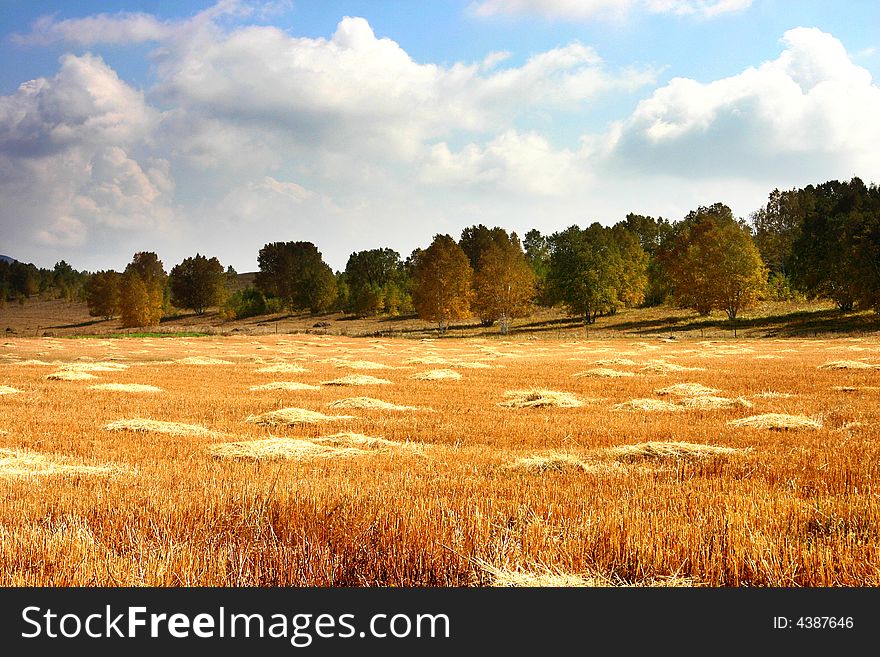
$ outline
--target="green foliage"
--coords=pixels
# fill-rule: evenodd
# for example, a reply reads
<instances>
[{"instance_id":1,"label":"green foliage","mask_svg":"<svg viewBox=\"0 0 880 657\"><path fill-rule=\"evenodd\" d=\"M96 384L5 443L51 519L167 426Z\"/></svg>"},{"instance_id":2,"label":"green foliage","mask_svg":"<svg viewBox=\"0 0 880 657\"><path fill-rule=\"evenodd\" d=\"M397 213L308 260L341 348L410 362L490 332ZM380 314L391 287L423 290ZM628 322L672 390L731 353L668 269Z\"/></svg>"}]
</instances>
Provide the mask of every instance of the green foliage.
<instances>
[{"instance_id":1,"label":"green foliage","mask_svg":"<svg viewBox=\"0 0 880 657\"><path fill-rule=\"evenodd\" d=\"M393 250L385 248L357 252L351 254L346 266L344 279L348 288L347 302L344 308L349 312L362 316L374 315L384 313L395 315L399 313L401 306L407 305L405 288L407 275L399 254Z\"/></svg>"},{"instance_id":2,"label":"green foliage","mask_svg":"<svg viewBox=\"0 0 880 657\"><path fill-rule=\"evenodd\" d=\"M599 315L614 313L619 307L639 303L643 299L647 258L635 239L625 237L625 233L594 223L586 229L573 226L550 237L551 248L550 265L547 280L548 297L554 302L565 305L570 314L582 316L585 323L593 323Z\"/></svg>"},{"instance_id":3,"label":"green foliage","mask_svg":"<svg viewBox=\"0 0 880 657\"><path fill-rule=\"evenodd\" d=\"M436 235L431 245L425 250L414 254L414 276L413 301L420 318L438 323L441 330L445 330L451 320L470 317L470 306L473 295L472 286L473 270L464 252L450 235Z\"/></svg>"},{"instance_id":4,"label":"green foliage","mask_svg":"<svg viewBox=\"0 0 880 657\"><path fill-rule=\"evenodd\" d=\"M266 314L270 311L268 303L263 293L253 287L249 286L243 290L238 291L232 294L222 306L220 314L225 319L241 319Z\"/></svg>"},{"instance_id":5,"label":"green foliage","mask_svg":"<svg viewBox=\"0 0 880 657\"><path fill-rule=\"evenodd\" d=\"M811 196L803 190L794 189L786 191L774 189L769 196L768 203L751 215L751 222L754 232L754 240L766 265L771 273L779 273L786 277L790 274L794 257L794 245L799 237L805 216L812 204Z\"/></svg>"},{"instance_id":6,"label":"green foliage","mask_svg":"<svg viewBox=\"0 0 880 657\"><path fill-rule=\"evenodd\" d=\"M171 296L171 303L180 308L189 308L195 311L197 315L202 315L208 307L221 305L226 295L226 287L227 275L218 259L214 257L210 258L196 254L196 256L184 259L181 263L173 267L169 277Z\"/></svg>"},{"instance_id":7,"label":"green foliage","mask_svg":"<svg viewBox=\"0 0 880 657\"><path fill-rule=\"evenodd\" d=\"M521 248L517 239L491 244L482 252L474 279L474 296L472 307L485 325L499 321L503 333L507 332L508 320L526 316L532 311L536 287L536 277Z\"/></svg>"},{"instance_id":8,"label":"green foliage","mask_svg":"<svg viewBox=\"0 0 880 657\"><path fill-rule=\"evenodd\" d=\"M86 286L86 297L90 316L103 317L109 320L120 312L120 273L110 270L97 272L91 275Z\"/></svg>"},{"instance_id":9,"label":"green foliage","mask_svg":"<svg viewBox=\"0 0 880 657\"><path fill-rule=\"evenodd\" d=\"M767 271L747 227L733 217L730 207L719 203L690 212L684 220L676 225L668 247L660 256L665 271L671 283L673 298L679 306L693 309L705 316L717 309L726 311L730 319L735 319L740 311L753 305L766 294Z\"/></svg>"},{"instance_id":10,"label":"green foliage","mask_svg":"<svg viewBox=\"0 0 880 657\"><path fill-rule=\"evenodd\" d=\"M322 312L332 309L337 298L336 279L332 270L323 260L321 254L311 242L276 242L265 245L259 252L258 261L260 270L255 281L256 287L267 296L274 296L280 298L284 306L293 310L309 309L313 312Z\"/></svg>"},{"instance_id":11,"label":"green foliage","mask_svg":"<svg viewBox=\"0 0 880 657\"><path fill-rule=\"evenodd\" d=\"M767 286L767 298L772 301L805 301L805 296L793 286L790 276L785 275L779 271L774 271L769 275Z\"/></svg>"}]
</instances>

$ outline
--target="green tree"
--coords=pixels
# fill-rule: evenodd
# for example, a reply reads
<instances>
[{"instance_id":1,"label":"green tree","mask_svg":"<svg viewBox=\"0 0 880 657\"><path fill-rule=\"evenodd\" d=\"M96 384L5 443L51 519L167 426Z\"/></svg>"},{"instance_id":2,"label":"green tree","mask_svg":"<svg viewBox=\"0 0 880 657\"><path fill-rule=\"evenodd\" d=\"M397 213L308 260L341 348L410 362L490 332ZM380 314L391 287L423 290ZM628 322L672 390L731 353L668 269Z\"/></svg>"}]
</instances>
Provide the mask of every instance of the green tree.
<instances>
[{"instance_id":1,"label":"green tree","mask_svg":"<svg viewBox=\"0 0 880 657\"><path fill-rule=\"evenodd\" d=\"M752 213L750 219L754 234L754 241L770 273L779 273L785 277L790 277L794 252L794 245L800 234L806 214L812 203L810 196L802 190L794 189L783 191L774 189L770 194L766 205Z\"/></svg>"},{"instance_id":2,"label":"green tree","mask_svg":"<svg viewBox=\"0 0 880 657\"><path fill-rule=\"evenodd\" d=\"M86 298L90 316L101 317L111 319L120 312L120 276L118 272L111 270L106 271L98 271L90 276L86 288Z\"/></svg>"},{"instance_id":3,"label":"green tree","mask_svg":"<svg viewBox=\"0 0 880 657\"><path fill-rule=\"evenodd\" d=\"M478 269L474 277L474 296L472 307L484 323L498 321L502 333L507 333L510 320L529 315L533 308L536 285L536 277L517 242L503 245L491 244L481 255Z\"/></svg>"},{"instance_id":4,"label":"green tree","mask_svg":"<svg viewBox=\"0 0 880 657\"><path fill-rule=\"evenodd\" d=\"M413 299L415 309L420 318L437 323L441 331L445 331L451 320L470 317L470 306L473 295L472 285L473 270L465 253L450 235L436 235L431 245L423 251L414 252Z\"/></svg>"},{"instance_id":5,"label":"green tree","mask_svg":"<svg viewBox=\"0 0 880 657\"><path fill-rule=\"evenodd\" d=\"M683 221L676 225L671 247L663 255L663 264L672 286L673 297L679 306L693 309L705 316L713 310L724 310L730 319L735 319L738 313L763 298L766 292L767 271L747 227L733 217L731 210L725 205L717 203L708 207L701 207L687 215Z\"/></svg>"},{"instance_id":6,"label":"green tree","mask_svg":"<svg viewBox=\"0 0 880 657\"><path fill-rule=\"evenodd\" d=\"M348 310L362 316L383 313L396 314L402 302L401 282L404 276L404 267L397 252L387 248L381 248L352 253L347 262L345 272L345 280L349 287Z\"/></svg>"},{"instance_id":7,"label":"green tree","mask_svg":"<svg viewBox=\"0 0 880 657\"><path fill-rule=\"evenodd\" d=\"M337 298L336 279L333 271L323 260L321 254L313 243L301 242L278 242L267 244L260 250L258 258L259 270L255 282L256 288L268 295L279 297L285 306L293 310L307 309L313 312L323 312L333 308Z\"/></svg>"},{"instance_id":8,"label":"green tree","mask_svg":"<svg viewBox=\"0 0 880 657\"><path fill-rule=\"evenodd\" d=\"M188 308L194 310L197 315L202 315L208 307L221 305L226 298L226 285L227 275L220 261L215 257L209 258L196 253L196 256L187 258L172 268L169 278L171 294L171 301L177 308Z\"/></svg>"}]
</instances>

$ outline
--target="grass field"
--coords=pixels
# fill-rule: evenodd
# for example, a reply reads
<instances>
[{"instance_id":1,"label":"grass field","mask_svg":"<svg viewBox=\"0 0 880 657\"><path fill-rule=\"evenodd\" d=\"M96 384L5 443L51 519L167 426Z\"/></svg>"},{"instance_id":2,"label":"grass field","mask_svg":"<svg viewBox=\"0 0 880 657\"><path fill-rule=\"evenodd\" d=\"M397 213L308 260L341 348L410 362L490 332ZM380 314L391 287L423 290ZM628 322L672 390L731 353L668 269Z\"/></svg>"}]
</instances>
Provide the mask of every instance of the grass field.
<instances>
[{"instance_id":1,"label":"grass field","mask_svg":"<svg viewBox=\"0 0 880 657\"><path fill-rule=\"evenodd\" d=\"M480 586L489 585L612 585L839 586L880 585L880 443L880 337L722 340L647 338L547 340L520 337L417 340L307 335L110 339L7 338L0 351L0 585Z\"/></svg>"}]
</instances>

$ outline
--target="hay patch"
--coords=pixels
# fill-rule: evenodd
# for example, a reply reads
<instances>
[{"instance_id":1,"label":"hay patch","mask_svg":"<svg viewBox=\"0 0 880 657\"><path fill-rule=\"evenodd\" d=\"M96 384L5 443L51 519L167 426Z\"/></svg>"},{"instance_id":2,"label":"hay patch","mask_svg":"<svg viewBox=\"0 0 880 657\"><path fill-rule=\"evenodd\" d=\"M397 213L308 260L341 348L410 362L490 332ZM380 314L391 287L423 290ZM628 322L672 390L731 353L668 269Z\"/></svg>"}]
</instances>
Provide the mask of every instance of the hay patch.
<instances>
[{"instance_id":1,"label":"hay patch","mask_svg":"<svg viewBox=\"0 0 880 657\"><path fill-rule=\"evenodd\" d=\"M61 366L61 371L82 372L110 372L128 369L129 365L115 362L85 362L79 363L66 364Z\"/></svg>"},{"instance_id":2,"label":"hay patch","mask_svg":"<svg viewBox=\"0 0 880 657\"><path fill-rule=\"evenodd\" d=\"M680 405L690 409L703 410L711 410L735 408L751 408L754 404L743 398L730 398L707 395L683 398Z\"/></svg>"},{"instance_id":3,"label":"hay patch","mask_svg":"<svg viewBox=\"0 0 880 657\"><path fill-rule=\"evenodd\" d=\"M410 406L398 405L374 398L366 397L354 397L337 400L328 404L329 408L361 409L374 410L403 411L408 411L423 410L416 407Z\"/></svg>"},{"instance_id":4,"label":"hay patch","mask_svg":"<svg viewBox=\"0 0 880 657\"><path fill-rule=\"evenodd\" d=\"M286 438L273 437L266 439L220 443L208 446L208 452L215 458L220 459L243 460L305 460L309 459L347 457L368 454L366 450L350 447L336 447L298 438Z\"/></svg>"},{"instance_id":5,"label":"hay patch","mask_svg":"<svg viewBox=\"0 0 880 657\"><path fill-rule=\"evenodd\" d=\"M371 361L359 360L355 361L341 360L336 360L336 368L345 368L361 370L392 369L389 365Z\"/></svg>"},{"instance_id":6,"label":"hay patch","mask_svg":"<svg viewBox=\"0 0 880 657\"><path fill-rule=\"evenodd\" d=\"M200 425L162 421L140 418L115 420L103 426L106 431L126 431L150 433L158 433L182 436L211 436L219 434Z\"/></svg>"},{"instance_id":7,"label":"hay patch","mask_svg":"<svg viewBox=\"0 0 880 657\"><path fill-rule=\"evenodd\" d=\"M453 370L447 369L435 369L415 374L409 377L410 379L419 380L428 380L432 381L441 380L456 380L461 379L461 374Z\"/></svg>"},{"instance_id":8,"label":"hay patch","mask_svg":"<svg viewBox=\"0 0 880 657\"><path fill-rule=\"evenodd\" d=\"M70 459L56 455L48 455L25 450L17 450L0 448L0 477L16 477L49 476L57 475L62 476L114 476L134 473L131 469L112 464L96 466L72 462Z\"/></svg>"},{"instance_id":9,"label":"hay patch","mask_svg":"<svg viewBox=\"0 0 880 657\"><path fill-rule=\"evenodd\" d=\"M760 393L753 395L754 398L765 399L778 399L791 398L795 396L794 394L774 391L765 391Z\"/></svg>"},{"instance_id":10,"label":"hay patch","mask_svg":"<svg viewBox=\"0 0 880 657\"><path fill-rule=\"evenodd\" d=\"M556 407L567 408L583 406L583 402L571 393L536 388L527 390L513 390L505 392L506 400L497 405L510 408L533 408Z\"/></svg>"},{"instance_id":11,"label":"hay patch","mask_svg":"<svg viewBox=\"0 0 880 657\"><path fill-rule=\"evenodd\" d=\"M235 364L234 362L222 359L199 356L195 356L176 360L174 361L176 364L189 365L209 366L210 365L231 365Z\"/></svg>"},{"instance_id":12,"label":"hay patch","mask_svg":"<svg viewBox=\"0 0 880 657\"><path fill-rule=\"evenodd\" d=\"M663 374L683 372L694 371L705 371L706 368L698 367L689 367L661 361L651 363L640 368L639 371L649 373Z\"/></svg>"},{"instance_id":13,"label":"hay patch","mask_svg":"<svg viewBox=\"0 0 880 657\"><path fill-rule=\"evenodd\" d=\"M611 585L611 581L602 577L590 576L568 573L553 567L533 565L530 570L495 567L481 560L475 560L478 566L493 578L490 586L497 587L529 588L534 587L579 587L603 587Z\"/></svg>"},{"instance_id":14,"label":"hay patch","mask_svg":"<svg viewBox=\"0 0 880 657\"><path fill-rule=\"evenodd\" d=\"M573 377L586 377L609 378L633 377L635 375L632 372L622 371L601 367L595 368L574 374Z\"/></svg>"},{"instance_id":15,"label":"hay patch","mask_svg":"<svg viewBox=\"0 0 880 657\"><path fill-rule=\"evenodd\" d=\"M14 394L21 392L21 391L13 387L2 385L0 385L0 395Z\"/></svg>"},{"instance_id":16,"label":"hay patch","mask_svg":"<svg viewBox=\"0 0 880 657\"><path fill-rule=\"evenodd\" d=\"M147 393L162 392L161 388L152 385L142 384L105 383L89 386L89 389L116 392Z\"/></svg>"},{"instance_id":17,"label":"hay patch","mask_svg":"<svg viewBox=\"0 0 880 657\"><path fill-rule=\"evenodd\" d=\"M257 415L253 415L246 418L246 422L267 426L289 426L306 423L318 423L328 421L355 419L353 416L331 416L318 412L300 408L292 408L285 408Z\"/></svg>"},{"instance_id":18,"label":"hay patch","mask_svg":"<svg viewBox=\"0 0 880 657\"><path fill-rule=\"evenodd\" d=\"M389 380L366 375L350 375L322 382L322 385L337 386L355 386L378 385L387 385L393 383Z\"/></svg>"},{"instance_id":19,"label":"hay patch","mask_svg":"<svg viewBox=\"0 0 880 657\"><path fill-rule=\"evenodd\" d=\"M869 363L863 361L847 360L840 360L836 361L830 361L818 366L818 369L827 370L845 370L854 369L858 370L871 369L880 369L880 365Z\"/></svg>"},{"instance_id":20,"label":"hay patch","mask_svg":"<svg viewBox=\"0 0 880 657\"><path fill-rule=\"evenodd\" d=\"M90 380L98 378L96 376L90 373L81 371L74 371L63 370L48 374L46 377L47 380L72 381Z\"/></svg>"},{"instance_id":21,"label":"hay patch","mask_svg":"<svg viewBox=\"0 0 880 657\"><path fill-rule=\"evenodd\" d=\"M324 436L312 439L315 443L326 444L338 447L355 447L361 449L380 450L408 446L412 443L402 443L378 437L372 437L361 434L350 432L340 432L340 433Z\"/></svg>"},{"instance_id":22,"label":"hay patch","mask_svg":"<svg viewBox=\"0 0 880 657\"><path fill-rule=\"evenodd\" d=\"M622 366L634 366L638 364L634 361L627 358L614 358L610 359L602 359L594 361L593 364L600 366L607 366L611 365Z\"/></svg>"},{"instance_id":23,"label":"hay patch","mask_svg":"<svg viewBox=\"0 0 880 657\"><path fill-rule=\"evenodd\" d=\"M660 412L678 412L684 410L683 406L665 401L647 398L635 399L629 401L614 405L611 410L616 411Z\"/></svg>"},{"instance_id":24,"label":"hay patch","mask_svg":"<svg viewBox=\"0 0 880 657\"><path fill-rule=\"evenodd\" d=\"M291 391L314 390L319 390L320 386L296 382L271 382L265 384L252 386L248 389L251 391L267 391L280 390Z\"/></svg>"},{"instance_id":25,"label":"hay patch","mask_svg":"<svg viewBox=\"0 0 880 657\"><path fill-rule=\"evenodd\" d=\"M693 460L719 456L728 456L744 452L747 450L714 445L677 442L650 441L641 443L607 448L601 451L602 455L621 461L636 461L650 459L676 459Z\"/></svg>"},{"instance_id":26,"label":"hay patch","mask_svg":"<svg viewBox=\"0 0 880 657\"><path fill-rule=\"evenodd\" d=\"M703 385L698 383L681 383L662 388L655 391L657 395L670 395L684 397L691 397L707 395L714 395L720 391Z\"/></svg>"},{"instance_id":27,"label":"hay patch","mask_svg":"<svg viewBox=\"0 0 880 657\"><path fill-rule=\"evenodd\" d=\"M734 427L741 427L776 430L816 430L822 428L822 423L815 419L804 416L771 413L769 414L757 415L730 421L727 424Z\"/></svg>"},{"instance_id":28,"label":"hay patch","mask_svg":"<svg viewBox=\"0 0 880 657\"><path fill-rule=\"evenodd\" d=\"M618 473L623 469L619 463L600 463L585 460L578 455L567 452L552 451L541 454L534 454L527 457L519 458L508 466L510 469L521 470L534 474L542 474L548 472L581 472L593 474L605 474Z\"/></svg>"},{"instance_id":29,"label":"hay patch","mask_svg":"<svg viewBox=\"0 0 880 657\"><path fill-rule=\"evenodd\" d=\"M278 364L268 365L257 369L256 372L261 373L300 373L307 372L307 369L297 364L287 363L276 363Z\"/></svg>"}]
</instances>

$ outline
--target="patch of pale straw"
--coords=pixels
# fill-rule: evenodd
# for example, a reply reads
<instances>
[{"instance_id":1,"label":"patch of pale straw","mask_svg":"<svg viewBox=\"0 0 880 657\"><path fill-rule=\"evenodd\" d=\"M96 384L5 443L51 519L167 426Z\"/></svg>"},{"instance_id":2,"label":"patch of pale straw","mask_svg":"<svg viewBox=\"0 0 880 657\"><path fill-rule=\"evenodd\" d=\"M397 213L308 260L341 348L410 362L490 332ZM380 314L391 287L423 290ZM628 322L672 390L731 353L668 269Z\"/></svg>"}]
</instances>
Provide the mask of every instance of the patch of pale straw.
<instances>
[{"instance_id":1,"label":"patch of pale straw","mask_svg":"<svg viewBox=\"0 0 880 657\"><path fill-rule=\"evenodd\" d=\"M211 436L219 434L200 425L189 424L140 418L133 418L114 421L104 425L104 429L110 431L125 431L159 433L183 436Z\"/></svg>"},{"instance_id":2,"label":"patch of pale straw","mask_svg":"<svg viewBox=\"0 0 880 657\"><path fill-rule=\"evenodd\" d=\"M751 416L727 422L729 426L777 430L794 430L803 429L816 430L822 428L822 423L817 420L803 416L770 413L772 414L767 414Z\"/></svg>"},{"instance_id":3,"label":"patch of pale straw","mask_svg":"<svg viewBox=\"0 0 880 657\"><path fill-rule=\"evenodd\" d=\"M614 405L612 411L625 411L658 412L673 412L685 410L683 406L661 400L645 398L643 399L635 399Z\"/></svg>"},{"instance_id":4,"label":"patch of pale straw","mask_svg":"<svg viewBox=\"0 0 880 657\"><path fill-rule=\"evenodd\" d=\"M105 383L89 386L89 389L116 392L130 392L134 393L155 392L162 392L161 388L155 386L144 384Z\"/></svg>"},{"instance_id":5,"label":"patch of pale straw","mask_svg":"<svg viewBox=\"0 0 880 657\"><path fill-rule=\"evenodd\" d=\"M20 390L10 386L0 385L0 395L13 394L21 392Z\"/></svg>"},{"instance_id":6,"label":"patch of pale straw","mask_svg":"<svg viewBox=\"0 0 880 657\"><path fill-rule=\"evenodd\" d=\"M753 406L751 402L741 397L737 398L730 398L707 395L683 398L680 404L687 408L701 410L709 410L733 408L750 408Z\"/></svg>"},{"instance_id":7,"label":"patch of pale straw","mask_svg":"<svg viewBox=\"0 0 880 657\"><path fill-rule=\"evenodd\" d=\"M328 408L341 408L360 409L377 410L400 411L407 411L422 410L417 407L411 406L398 405L374 398L366 397L354 397L337 400L328 404Z\"/></svg>"},{"instance_id":8,"label":"patch of pale straw","mask_svg":"<svg viewBox=\"0 0 880 657\"><path fill-rule=\"evenodd\" d=\"M291 391L314 390L319 390L320 386L296 382L273 382L249 387L249 391L265 391L282 390Z\"/></svg>"},{"instance_id":9,"label":"patch of pale straw","mask_svg":"<svg viewBox=\"0 0 880 657\"><path fill-rule=\"evenodd\" d=\"M754 398L765 399L774 399L791 398L795 396L794 394L774 391L765 391L760 393L753 395Z\"/></svg>"},{"instance_id":10,"label":"patch of pale straw","mask_svg":"<svg viewBox=\"0 0 880 657\"><path fill-rule=\"evenodd\" d=\"M711 388L698 383L680 383L656 390L656 394L661 395L671 395L685 397L691 397L705 395L712 395L719 392L717 389Z\"/></svg>"},{"instance_id":11,"label":"patch of pale straw","mask_svg":"<svg viewBox=\"0 0 880 657\"><path fill-rule=\"evenodd\" d=\"M135 473L131 469L113 464L96 466L74 463L67 458L56 455L48 455L25 450L17 450L0 448L0 477L54 476L52 475L69 476L87 475L98 476L115 476Z\"/></svg>"},{"instance_id":12,"label":"patch of pale straw","mask_svg":"<svg viewBox=\"0 0 880 657\"><path fill-rule=\"evenodd\" d=\"M449 369L435 369L415 374L409 377L410 379L419 380L428 380L432 381L441 380L454 380L461 379L461 374Z\"/></svg>"},{"instance_id":13,"label":"patch of pale straw","mask_svg":"<svg viewBox=\"0 0 880 657\"><path fill-rule=\"evenodd\" d=\"M96 379L96 376L87 372L79 371L74 371L63 370L48 374L46 377L47 380L72 381L87 380Z\"/></svg>"},{"instance_id":14,"label":"patch of pale straw","mask_svg":"<svg viewBox=\"0 0 880 657\"><path fill-rule=\"evenodd\" d=\"M365 450L352 447L336 447L322 444L299 438L284 438L272 437L267 439L219 443L208 446L208 451L214 458L240 460L275 460L327 458L355 456L369 453Z\"/></svg>"},{"instance_id":15,"label":"patch of pale straw","mask_svg":"<svg viewBox=\"0 0 880 657\"><path fill-rule=\"evenodd\" d=\"M351 416L329 416L322 413L300 408L285 408L257 415L249 416L245 422L268 426L287 426L305 423L315 423L340 420L355 419Z\"/></svg>"},{"instance_id":16,"label":"patch of pale straw","mask_svg":"<svg viewBox=\"0 0 880 657\"><path fill-rule=\"evenodd\" d=\"M335 362L337 368L345 368L363 370L390 369L389 365L371 361L359 360L354 361L344 360L337 360Z\"/></svg>"},{"instance_id":17,"label":"patch of pale straw","mask_svg":"<svg viewBox=\"0 0 880 657\"><path fill-rule=\"evenodd\" d=\"M627 358L612 358L610 359L602 359L594 361L593 364L600 366L616 365L621 366L634 366L638 364L634 361Z\"/></svg>"},{"instance_id":18,"label":"patch of pale straw","mask_svg":"<svg viewBox=\"0 0 880 657\"><path fill-rule=\"evenodd\" d=\"M600 368L595 368L574 374L573 377L586 377L611 378L632 377L635 375L631 372L614 370L614 369L598 367Z\"/></svg>"},{"instance_id":19,"label":"patch of pale straw","mask_svg":"<svg viewBox=\"0 0 880 657\"><path fill-rule=\"evenodd\" d=\"M641 367L639 371L650 373L664 374L691 371L705 371L705 368L699 367L688 367L672 363L658 361Z\"/></svg>"},{"instance_id":20,"label":"patch of pale straw","mask_svg":"<svg viewBox=\"0 0 880 657\"><path fill-rule=\"evenodd\" d=\"M599 453L603 455L621 461L630 461L659 458L666 459L699 459L717 456L726 456L744 452L747 450L714 445L677 442L650 441L642 443L606 448Z\"/></svg>"},{"instance_id":21,"label":"patch of pale straw","mask_svg":"<svg viewBox=\"0 0 880 657\"><path fill-rule=\"evenodd\" d=\"M339 378L322 382L322 385L339 386L353 386L376 385L384 385L391 384L391 381L367 375L350 375Z\"/></svg>"},{"instance_id":22,"label":"patch of pale straw","mask_svg":"<svg viewBox=\"0 0 880 657\"><path fill-rule=\"evenodd\" d=\"M129 365L125 364L112 362L85 362L79 363L66 364L61 366L61 371L78 372L110 372L128 369Z\"/></svg>"},{"instance_id":23,"label":"patch of pale straw","mask_svg":"<svg viewBox=\"0 0 880 657\"><path fill-rule=\"evenodd\" d=\"M542 474L546 472L567 472L578 471L593 474L610 474L621 471L621 466L616 463L601 463L585 460L578 455L567 452L552 451L541 454L534 454L527 457L519 458L508 466L511 469L523 470L535 474Z\"/></svg>"},{"instance_id":24,"label":"patch of pale straw","mask_svg":"<svg viewBox=\"0 0 880 657\"><path fill-rule=\"evenodd\" d=\"M259 373L299 373L306 372L307 369L298 364L286 363L277 363L279 364L268 365L260 368L255 371Z\"/></svg>"},{"instance_id":25,"label":"patch of pale straw","mask_svg":"<svg viewBox=\"0 0 880 657\"><path fill-rule=\"evenodd\" d=\"M222 359L199 356L195 356L193 357L188 357L174 361L176 364L189 365L198 365L202 366L213 365L231 365L235 364L234 362Z\"/></svg>"},{"instance_id":26,"label":"patch of pale straw","mask_svg":"<svg viewBox=\"0 0 880 657\"><path fill-rule=\"evenodd\" d=\"M499 403L499 406L514 408L526 408L559 407L566 408L583 406L583 402L571 393L536 388L527 390L510 390L505 393L507 400Z\"/></svg>"},{"instance_id":27,"label":"patch of pale straw","mask_svg":"<svg viewBox=\"0 0 880 657\"><path fill-rule=\"evenodd\" d=\"M839 360L837 361L830 361L818 366L818 369L829 370L863 369L880 369L880 365L869 363L863 361L845 360Z\"/></svg>"}]
</instances>

